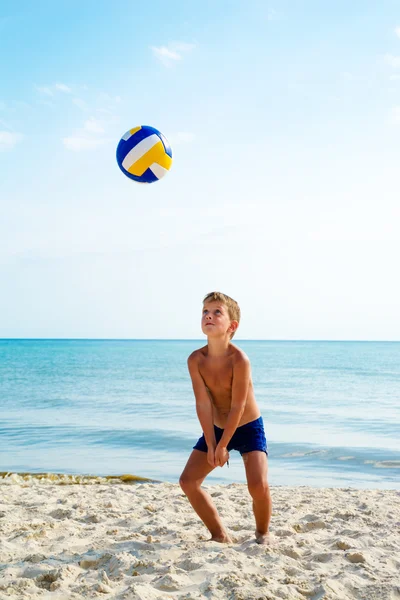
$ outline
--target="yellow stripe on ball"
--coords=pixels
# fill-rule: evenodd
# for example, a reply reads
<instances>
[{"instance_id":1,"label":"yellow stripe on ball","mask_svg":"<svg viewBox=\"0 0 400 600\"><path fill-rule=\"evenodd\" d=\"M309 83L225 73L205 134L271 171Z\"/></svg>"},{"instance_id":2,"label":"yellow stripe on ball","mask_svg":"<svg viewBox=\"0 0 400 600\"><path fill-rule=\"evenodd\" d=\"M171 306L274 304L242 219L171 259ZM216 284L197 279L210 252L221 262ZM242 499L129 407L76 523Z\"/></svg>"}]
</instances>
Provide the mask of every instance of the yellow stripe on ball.
<instances>
[{"instance_id":1,"label":"yellow stripe on ball","mask_svg":"<svg viewBox=\"0 0 400 600\"><path fill-rule=\"evenodd\" d=\"M163 143L161 141L157 143L147 152L138 160L127 169L132 174L136 176L141 176L153 163L157 163L161 166L168 170L170 169L172 162L171 157L166 154Z\"/></svg>"}]
</instances>

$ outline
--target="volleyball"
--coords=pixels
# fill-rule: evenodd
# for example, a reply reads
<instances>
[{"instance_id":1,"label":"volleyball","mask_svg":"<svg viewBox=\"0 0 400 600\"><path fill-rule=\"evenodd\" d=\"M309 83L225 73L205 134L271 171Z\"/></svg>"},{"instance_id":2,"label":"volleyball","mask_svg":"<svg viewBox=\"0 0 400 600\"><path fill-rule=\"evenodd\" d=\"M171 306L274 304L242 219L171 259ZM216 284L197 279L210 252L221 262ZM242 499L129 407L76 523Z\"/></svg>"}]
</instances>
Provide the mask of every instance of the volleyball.
<instances>
[{"instance_id":1,"label":"volleyball","mask_svg":"<svg viewBox=\"0 0 400 600\"><path fill-rule=\"evenodd\" d=\"M122 137L118 144L116 154L117 162L122 172L131 179L139 183L152 183L162 178L169 170L172 164L172 150L167 140L163 134L153 127L141 125L128 130Z\"/></svg>"}]
</instances>

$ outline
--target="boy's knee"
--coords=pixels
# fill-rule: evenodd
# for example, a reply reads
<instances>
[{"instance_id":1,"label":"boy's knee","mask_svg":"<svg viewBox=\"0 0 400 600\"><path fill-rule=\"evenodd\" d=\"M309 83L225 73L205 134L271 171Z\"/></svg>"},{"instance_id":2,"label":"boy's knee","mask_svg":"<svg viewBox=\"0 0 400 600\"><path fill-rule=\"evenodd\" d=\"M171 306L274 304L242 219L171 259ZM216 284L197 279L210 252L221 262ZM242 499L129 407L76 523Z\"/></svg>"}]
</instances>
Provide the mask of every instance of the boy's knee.
<instances>
[{"instance_id":1,"label":"boy's knee","mask_svg":"<svg viewBox=\"0 0 400 600\"><path fill-rule=\"evenodd\" d=\"M179 482L181 489L186 493L193 489L195 482L188 476L183 473L180 477Z\"/></svg>"},{"instance_id":2,"label":"boy's knee","mask_svg":"<svg viewBox=\"0 0 400 600\"><path fill-rule=\"evenodd\" d=\"M250 494L254 500L263 499L269 496L269 485L267 481L261 480L260 481L249 483L248 488Z\"/></svg>"}]
</instances>

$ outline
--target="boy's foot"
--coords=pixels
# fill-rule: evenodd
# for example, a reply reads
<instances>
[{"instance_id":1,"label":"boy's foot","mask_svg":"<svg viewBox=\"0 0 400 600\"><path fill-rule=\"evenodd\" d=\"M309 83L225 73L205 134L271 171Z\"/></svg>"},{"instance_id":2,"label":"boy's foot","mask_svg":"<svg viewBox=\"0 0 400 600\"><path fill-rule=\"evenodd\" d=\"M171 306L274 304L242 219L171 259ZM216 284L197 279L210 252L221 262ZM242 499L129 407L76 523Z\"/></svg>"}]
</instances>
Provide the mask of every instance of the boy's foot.
<instances>
[{"instance_id":1,"label":"boy's foot","mask_svg":"<svg viewBox=\"0 0 400 600\"><path fill-rule=\"evenodd\" d=\"M226 534L219 536L213 536L207 541L212 541L220 543L224 543L228 544L232 543L232 541L230 537Z\"/></svg>"},{"instance_id":2,"label":"boy's foot","mask_svg":"<svg viewBox=\"0 0 400 600\"><path fill-rule=\"evenodd\" d=\"M268 545L272 544L272 539L269 533L268 532L263 534L262 534L256 530L255 535L256 539L256 543L257 543L261 545Z\"/></svg>"}]
</instances>

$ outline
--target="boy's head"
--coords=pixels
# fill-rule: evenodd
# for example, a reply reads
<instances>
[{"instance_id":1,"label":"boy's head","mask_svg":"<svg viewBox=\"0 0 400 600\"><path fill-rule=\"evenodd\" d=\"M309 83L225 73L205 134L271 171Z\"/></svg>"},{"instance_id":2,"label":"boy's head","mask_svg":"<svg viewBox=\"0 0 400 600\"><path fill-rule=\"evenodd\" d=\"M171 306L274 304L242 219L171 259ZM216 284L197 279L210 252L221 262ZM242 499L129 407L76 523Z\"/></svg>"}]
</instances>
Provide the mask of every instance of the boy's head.
<instances>
[{"instance_id":1,"label":"boy's head","mask_svg":"<svg viewBox=\"0 0 400 600\"><path fill-rule=\"evenodd\" d=\"M204 309L209 305L216 306L214 307L220 306L226 311L226 315L231 323L230 326L232 329L230 336L231 340L232 339L239 324L241 315L239 306L237 302L227 295L220 292L211 292L204 297L203 302L203 319L205 314ZM206 330L205 333L209 333Z\"/></svg>"}]
</instances>

